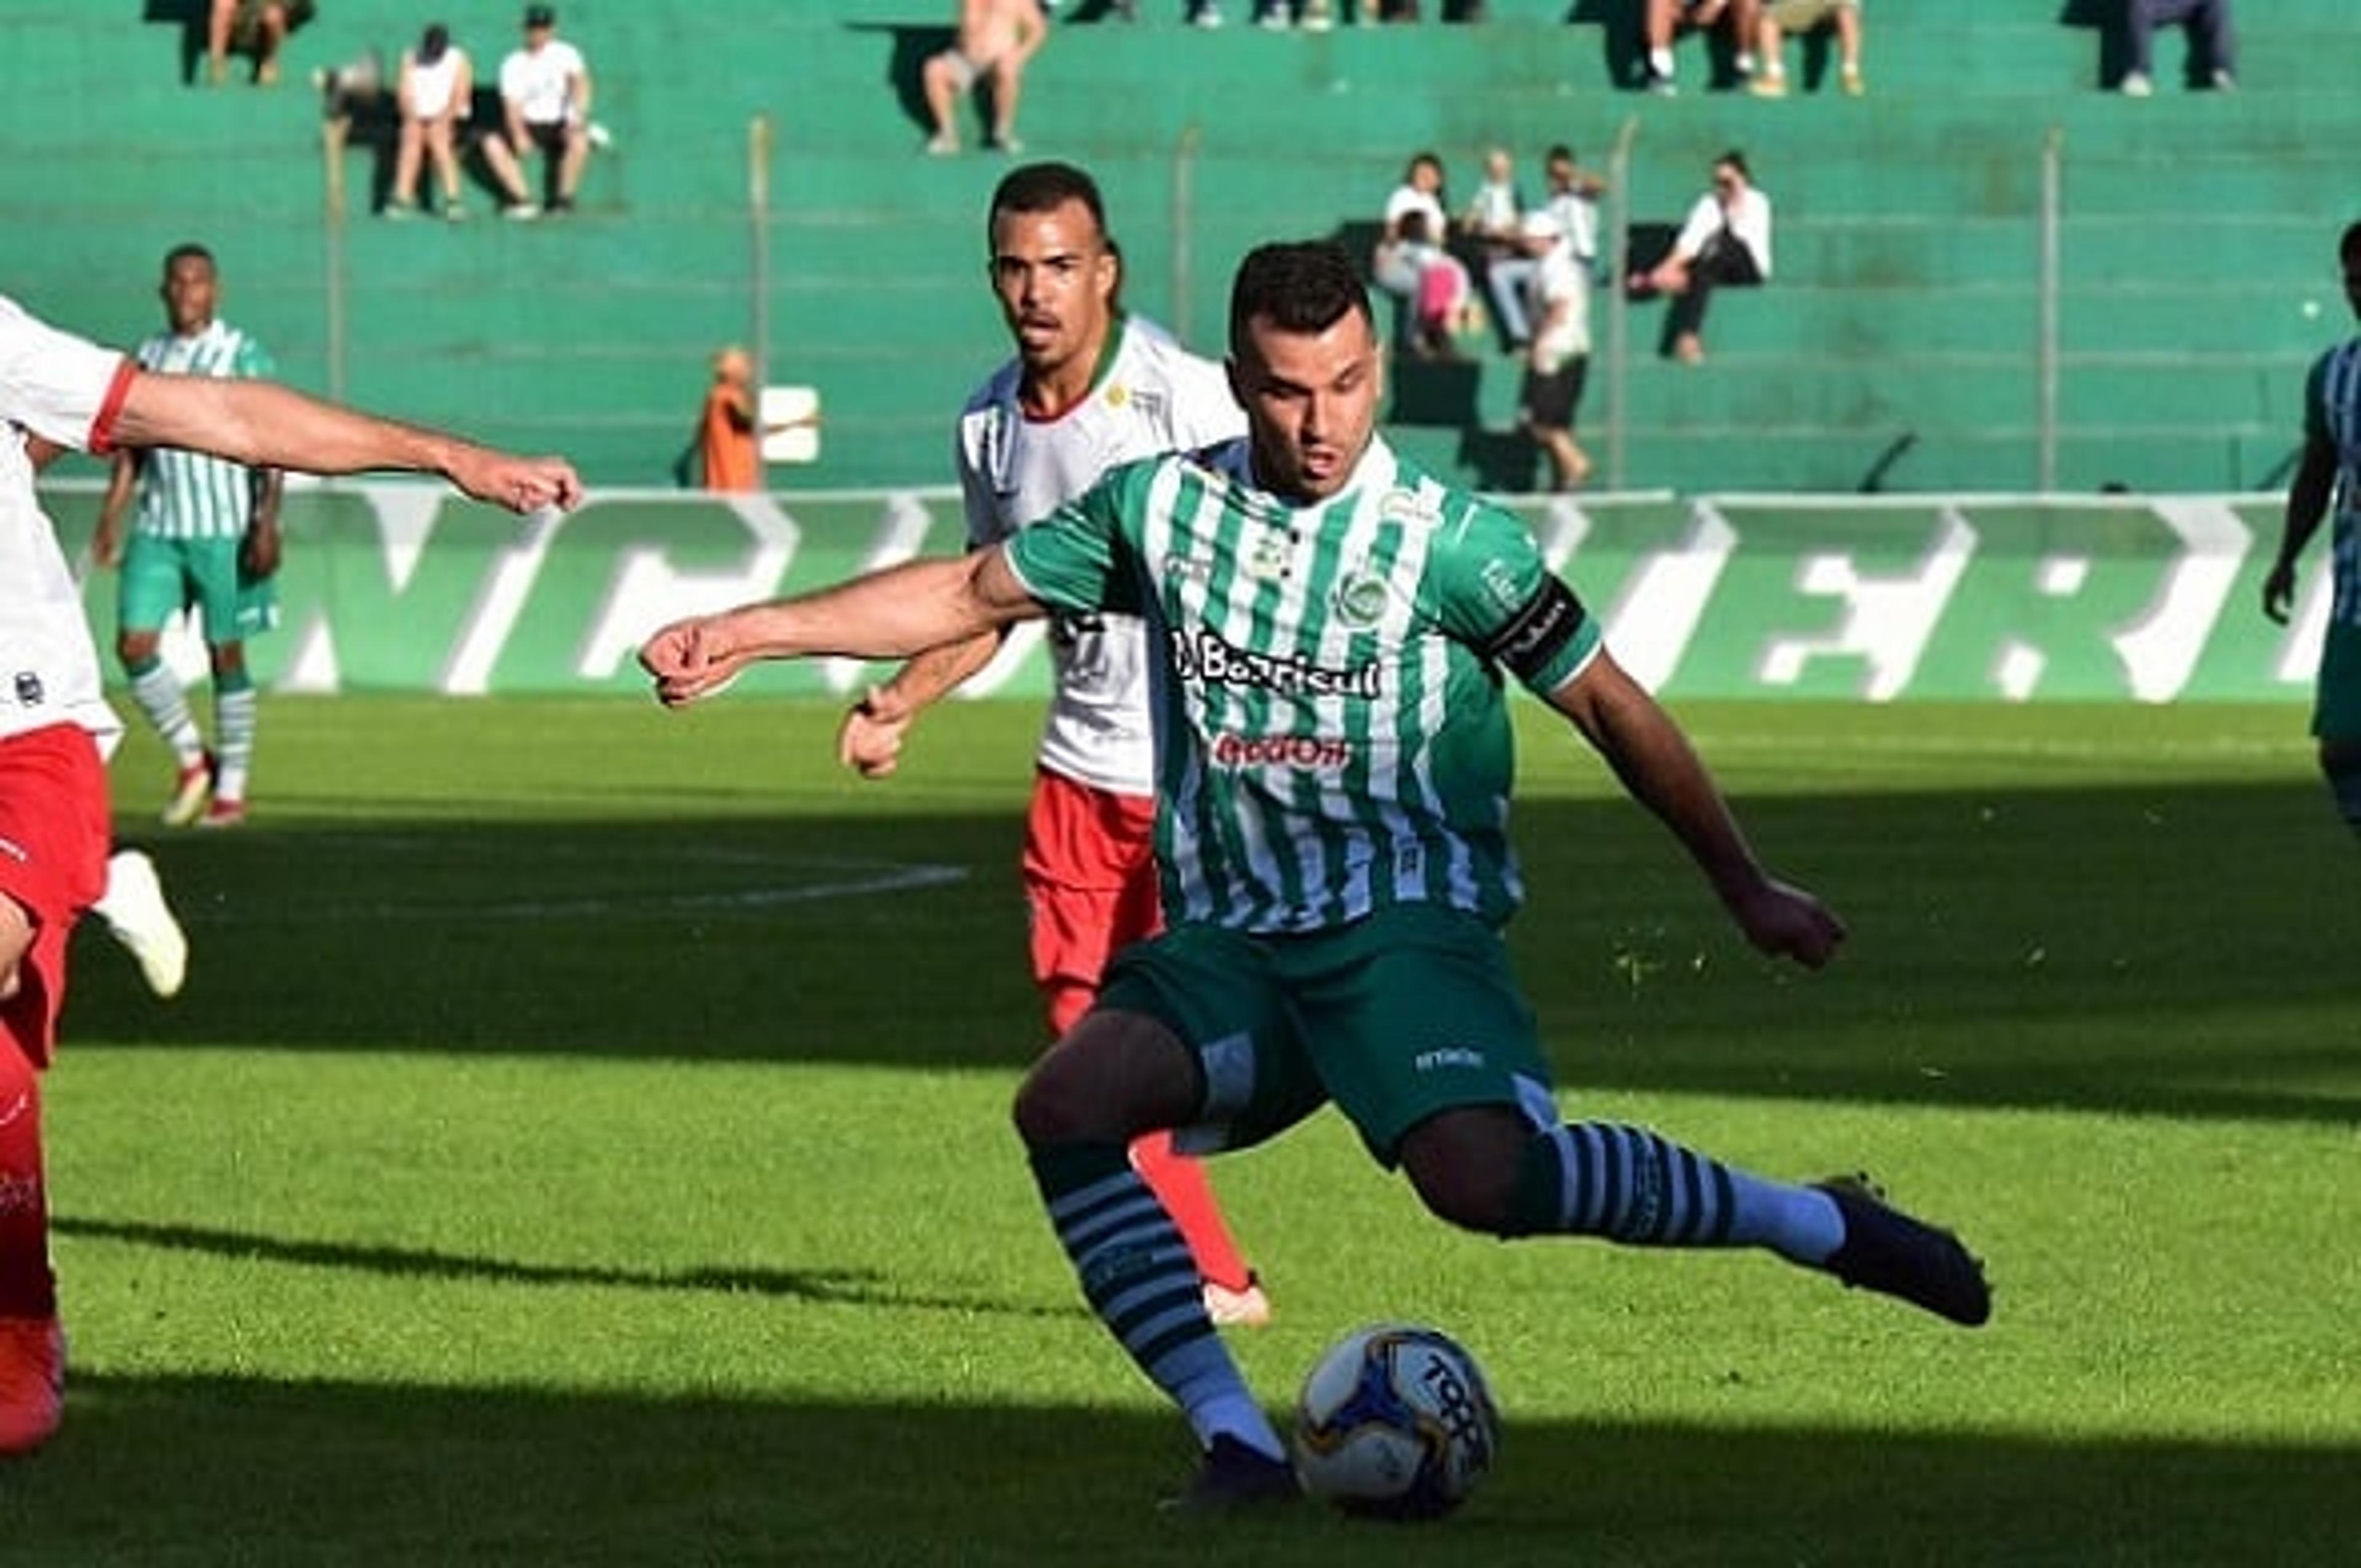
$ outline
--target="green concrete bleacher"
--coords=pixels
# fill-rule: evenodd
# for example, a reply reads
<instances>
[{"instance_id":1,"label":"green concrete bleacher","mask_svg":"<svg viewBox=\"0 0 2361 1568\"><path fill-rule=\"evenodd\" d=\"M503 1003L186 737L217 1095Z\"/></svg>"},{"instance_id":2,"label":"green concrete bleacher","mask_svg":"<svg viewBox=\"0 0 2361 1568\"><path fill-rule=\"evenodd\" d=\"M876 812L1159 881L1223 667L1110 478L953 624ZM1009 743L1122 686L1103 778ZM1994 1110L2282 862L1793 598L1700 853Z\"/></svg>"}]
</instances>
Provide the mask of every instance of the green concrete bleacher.
<instances>
[{"instance_id":1,"label":"green concrete bleacher","mask_svg":"<svg viewBox=\"0 0 2361 1568\"><path fill-rule=\"evenodd\" d=\"M1868 0L1870 97L1843 99L1791 42L1799 93L1777 104L1708 88L1704 46L1685 41L1679 97L1631 92L1632 0L1491 0L1486 23L1272 33L1245 26L1246 0L1218 33L1180 26L1180 0L1141 0L1138 24L1061 22L1029 77L1021 126L1032 153L1082 160L1102 176L1129 260L1128 298L1202 346L1218 347L1230 269L1258 240L1366 226L1412 149L1442 152L1463 190L1485 146L1509 145L1534 181L1542 147L1566 139L1595 167L1629 141L1620 207L1636 221L1677 219L1721 148L1744 147L1780 214L1773 284L1717 301L1701 368L1655 357L1660 305L1631 309L1624 374L1607 374L1609 296L1601 291L1586 439L1621 453L1620 483L1692 488L2027 488L2040 478L2043 155L2054 137L2060 163L2055 480L2062 488L2233 488L2277 481L2292 444L2303 367L2350 323L2331 264L2335 232L2356 214L2338 158L2361 119L2343 83L2352 0L2275 0L2245 7L2239 93L2182 92L2178 38L2163 41L2158 95L2133 102L2102 90L2118 64L2081 0L1942 7ZM498 224L478 187L469 225L389 224L368 214L382 160L364 145L336 158L348 217L331 224L313 70L400 50L424 19L414 0L336 0L290 45L287 86L210 89L184 83L187 1L0 0L0 133L24 176L0 188L0 287L59 319L118 340L153 330L156 263L169 245L198 237L223 255L229 314L259 333L298 382L518 444L569 450L600 483L664 483L686 436L710 348L766 325L772 379L817 385L826 402L822 461L774 481L828 487L941 480L950 410L1005 348L983 279L982 205L1005 159L920 156L916 64L948 38L949 0L561 0L562 29L589 54L613 148L595 159L580 213L564 223ZM1512 477L1515 363L1479 343L1467 367L1407 367L1397 440L1462 478ZM756 225L748 210L748 122L772 125L767 288L755 296ZM448 16L487 79L516 36L511 5Z\"/></svg>"}]
</instances>

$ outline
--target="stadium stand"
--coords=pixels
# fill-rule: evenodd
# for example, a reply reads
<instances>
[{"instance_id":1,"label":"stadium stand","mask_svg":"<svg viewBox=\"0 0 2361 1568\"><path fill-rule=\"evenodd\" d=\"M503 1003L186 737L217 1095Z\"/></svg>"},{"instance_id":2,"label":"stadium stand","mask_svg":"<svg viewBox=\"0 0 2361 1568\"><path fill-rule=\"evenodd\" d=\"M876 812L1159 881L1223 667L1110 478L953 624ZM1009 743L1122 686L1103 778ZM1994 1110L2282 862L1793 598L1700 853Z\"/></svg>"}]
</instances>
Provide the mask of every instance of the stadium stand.
<instances>
[{"instance_id":1,"label":"stadium stand","mask_svg":"<svg viewBox=\"0 0 2361 1568\"><path fill-rule=\"evenodd\" d=\"M1502 0L1482 25L1202 33L1151 6L1141 23L1061 24L1027 77L1028 153L1086 161L1107 185L1137 306L1214 346L1234 259L1259 238L1347 229L1372 212L1410 149L1443 151L1462 200L1483 146L1509 144L1531 171L1549 141L1570 140L1595 167L1629 137L1623 198L1633 221L1674 219L1720 148L1741 146L1779 207L1777 279L1716 305L1712 362L1692 370L1653 358L1655 307L1634 309L1625 376L1596 360L1582 424L1595 451L1619 415L1622 484L1685 488L2031 489L2042 479L2044 147L2059 149L2054 477L2058 488L2233 489L2276 483L2295 441L2302 366L2345 326L2328 250L2353 210L2339 160L2361 114L2340 84L2352 0L2280 0L2246 11L2239 93L2107 93L2112 53L2087 0L1871 7L1870 97L1844 100L1806 55L1790 100L1695 90L1667 100L1630 91L1632 40L1619 0ZM986 155L925 159L916 63L944 40L939 6L909 0L566 0L562 26L591 58L611 145L592 165L579 215L539 225L380 224L368 215L382 162L361 135L337 159L349 217L327 223L320 100L302 81L375 50L390 61L420 25L417 0L337 0L290 45L287 85L271 92L183 86L186 0L0 0L0 56L12 63L0 128L21 176L0 190L0 279L38 310L124 342L151 328L157 258L184 237L213 244L238 283L230 308L304 385L533 447L565 447L598 483L664 484L687 434L711 345L765 331L772 379L818 385L827 417L820 462L772 476L802 488L934 482L948 473L948 414L1004 344L982 286L982 202L1004 165ZM1513 364L1490 355L1401 388L1400 441L1463 477L1510 477ZM448 17L488 79L516 36L511 6ZM749 216L749 125L772 122L768 224Z\"/></svg>"}]
</instances>

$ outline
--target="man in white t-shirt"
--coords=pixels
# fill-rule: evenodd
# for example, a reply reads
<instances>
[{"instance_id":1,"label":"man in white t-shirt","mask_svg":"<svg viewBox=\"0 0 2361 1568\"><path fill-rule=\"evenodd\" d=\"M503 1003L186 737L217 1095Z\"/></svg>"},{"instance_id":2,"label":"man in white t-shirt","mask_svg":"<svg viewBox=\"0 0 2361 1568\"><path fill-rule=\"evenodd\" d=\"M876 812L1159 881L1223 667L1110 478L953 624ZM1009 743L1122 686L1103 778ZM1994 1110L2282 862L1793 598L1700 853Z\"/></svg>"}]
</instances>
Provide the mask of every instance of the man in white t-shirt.
<instances>
[{"instance_id":1,"label":"man in white t-shirt","mask_svg":"<svg viewBox=\"0 0 2361 1568\"><path fill-rule=\"evenodd\" d=\"M1101 192L1086 171L1060 162L1016 169L998 184L990 209L991 279L1017 352L969 400L958 423L957 455L972 548L988 547L1082 492L1112 467L1170 451L1206 447L1240 434L1245 423L1220 365L1187 353L1161 331L1118 310L1121 262L1106 233ZM1058 619L1049 629L1057 686L1041 740L1023 856L1034 977L1045 997L1052 1036L1061 1036L1089 1008L1110 955L1161 927L1153 848L1154 766L1148 685L1151 655L1140 620L1112 614ZM1260 1323L1268 1303L1229 1234L1201 1167L1161 1138L1133 1146L1133 1161L1170 1212L1197 1264L1216 1321ZM984 667L1001 645L994 634L914 658L851 710L840 739L842 761L872 778L891 773L916 714Z\"/></svg>"},{"instance_id":2,"label":"man in white t-shirt","mask_svg":"<svg viewBox=\"0 0 2361 1568\"><path fill-rule=\"evenodd\" d=\"M548 210L555 214L571 211L591 147L591 79L582 54L573 44L555 37L556 16L552 5L528 5L523 15L523 46L506 56L498 80L503 106L503 126L486 135L481 145L488 163L511 198L510 217L532 218L540 211L523 177L520 160L536 148L548 159L555 175L544 181Z\"/></svg>"},{"instance_id":3,"label":"man in white t-shirt","mask_svg":"<svg viewBox=\"0 0 2361 1568\"><path fill-rule=\"evenodd\" d=\"M126 356L49 327L0 295L0 1457L31 1452L54 1433L61 1415L63 1342L49 1257L38 1078L51 1058L66 985L67 942L75 920L107 891L110 828L104 757L122 729L102 695L98 660L75 583L33 488L37 466L66 448L104 455L120 447L190 448L248 464L335 473L392 468L440 474L470 495L522 511L578 500L580 481L563 460L514 458L431 430L394 423L317 401L271 382L145 373Z\"/></svg>"}]
</instances>

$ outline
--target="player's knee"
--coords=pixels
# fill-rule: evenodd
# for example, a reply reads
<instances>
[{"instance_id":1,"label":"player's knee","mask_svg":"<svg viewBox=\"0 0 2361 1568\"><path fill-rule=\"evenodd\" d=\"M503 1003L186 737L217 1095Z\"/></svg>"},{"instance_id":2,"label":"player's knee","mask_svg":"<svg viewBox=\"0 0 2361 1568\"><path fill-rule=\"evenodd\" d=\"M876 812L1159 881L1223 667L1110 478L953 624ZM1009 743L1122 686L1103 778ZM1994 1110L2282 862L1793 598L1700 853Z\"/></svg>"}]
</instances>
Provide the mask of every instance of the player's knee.
<instances>
[{"instance_id":1,"label":"player's knee","mask_svg":"<svg viewBox=\"0 0 2361 1568\"><path fill-rule=\"evenodd\" d=\"M1411 1129L1399 1150L1402 1168L1425 1207L1437 1217L1459 1228L1494 1236L1510 1236L1520 1176L1521 1151L1530 1135L1511 1116L1461 1111L1436 1117Z\"/></svg>"}]
</instances>

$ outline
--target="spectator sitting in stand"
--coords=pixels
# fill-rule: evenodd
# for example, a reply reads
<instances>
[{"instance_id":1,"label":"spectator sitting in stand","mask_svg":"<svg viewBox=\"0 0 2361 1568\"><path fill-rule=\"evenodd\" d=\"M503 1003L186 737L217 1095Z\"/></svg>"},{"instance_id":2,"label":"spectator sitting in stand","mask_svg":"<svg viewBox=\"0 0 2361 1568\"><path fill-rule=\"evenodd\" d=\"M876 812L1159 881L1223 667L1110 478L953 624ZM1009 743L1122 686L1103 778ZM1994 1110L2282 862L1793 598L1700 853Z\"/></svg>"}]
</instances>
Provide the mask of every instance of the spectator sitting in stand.
<instances>
[{"instance_id":1,"label":"spectator sitting in stand","mask_svg":"<svg viewBox=\"0 0 2361 1568\"><path fill-rule=\"evenodd\" d=\"M1741 75L1751 74L1753 62L1751 51L1756 32L1756 16L1763 0L1634 0L1643 5L1643 32L1646 48L1642 85L1660 95L1673 95L1677 90L1675 58L1673 46L1677 34L1686 31L1708 32L1726 24L1735 68Z\"/></svg>"},{"instance_id":2,"label":"spectator sitting in stand","mask_svg":"<svg viewBox=\"0 0 2361 1568\"><path fill-rule=\"evenodd\" d=\"M1440 157L1430 151L1420 151L1409 160L1401 183L1389 194L1384 206L1380 233L1372 258L1372 278L1378 286L1400 302L1401 339L1410 340L1421 286L1421 270L1418 259L1404 247L1404 219L1414 213L1422 218L1422 237L1438 247L1448 230L1443 194L1444 173Z\"/></svg>"},{"instance_id":3,"label":"spectator sitting in stand","mask_svg":"<svg viewBox=\"0 0 2361 1568\"><path fill-rule=\"evenodd\" d=\"M520 162L534 148L545 157L544 196L549 212L570 212L592 147L590 115L592 82L582 54L572 44L555 37L556 16L552 5L536 4L526 6L522 20L524 43L503 60L499 81L505 124L484 136L480 145L488 164L511 201L507 214L519 219L537 216L542 207L532 199Z\"/></svg>"},{"instance_id":4,"label":"spectator sitting in stand","mask_svg":"<svg viewBox=\"0 0 2361 1568\"><path fill-rule=\"evenodd\" d=\"M417 188L423 161L432 161L444 197L444 217L456 222L467 216L461 194L458 133L468 116L473 90L472 65L464 49L452 43L447 27L438 22L427 26L416 49L403 54L398 77L397 100L401 121L394 175L383 214L390 218L407 218L417 211Z\"/></svg>"},{"instance_id":5,"label":"spectator sitting in stand","mask_svg":"<svg viewBox=\"0 0 2361 1568\"><path fill-rule=\"evenodd\" d=\"M1023 150L1014 130L1025 65L1046 39L1049 24L1037 0L961 0L953 46L925 61L921 80L935 130L925 149L937 155L955 153L961 147L954 122L958 99L982 83L988 87L992 119L988 146L1011 155Z\"/></svg>"},{"instance_id":6,"label":"spectator sitting in stand","mask_svg":"<svg viewBox=\"0 0 2361 1568\"><path fill-rule=\"evenodd\" d=\"M207 35L207 82L218 86L226 81L228 55L236 52L253 60L253 82L258 85L275 85L280 79L279 53L287 37L313 18L315 9L314 0L211 0Z\"/></svg>"},{"instance_id":7,"label":"spectator sitting in stand","mask_svg":"<svg viewBox=\"0 0 2361 1568\"><path fill-rule=\"evenodd\" d=\"M2191 79L2206 82L2219 92L2235 87L2235 41L2231 0L2125 0L2125 38L2128 67L2118 86L2125 96L2147 97L2154 91L2153 35L2159 27L2180 26L2187 32L2191 50Z\"/></svg>"},{"instance_id":8,"label":"spectator sitting in stand","mask_svg":"<svg viewBox=\"0 0 2361 1568\"><path fill-rule=\"evenodd\" d=\"M1788 81L1783 56L1784 34L1806 34L1824 27L1834 31L1839 61L1839 81L1844 94L1860 97L1866 91L1861 68L1861 27L1859 0L1770 0L1762 6L1754 39L1760 62L1748 88L1756 96L1776 98L1787 95Z\"/></svg>"},{"instance_id":9,"label":"spectator sitting in stand","mask_svg":"<svg viewBox=\"0 0 2361 1568\"><path fill-rule=\"evenodd\" d=\"M1633 284L1634 293L1662 292L1675 296L1664 324L1667 353L1683 363L1696 365L1705 359L1701 331L1711 291L1717 287L1759 286L1772 276L1772 206L1769 197L1753 186L1744 155L1731 148L1713 165L1713 188L1695 203L1666 258Z\"/></svg>"},{"instance_id":10,"label":"spectator sitting in stand","mask_svg":"<svg viewBox=\"0 0 2361 1568\"><path fill-rule=\"evenodd\" d=\"M1462 233L1478 247L1483 271L1483 286L1510 351L1522 347L1528 334L1522 298L1534 266L1520 236L1525 203L1515 185L1512 157L1505 148L1495 147L1485 153L1485 177L1462 218Z\"/></svg>"}]
</instances>

